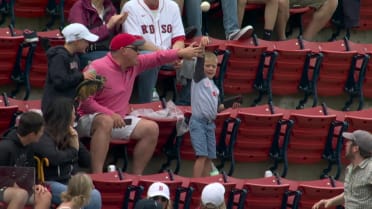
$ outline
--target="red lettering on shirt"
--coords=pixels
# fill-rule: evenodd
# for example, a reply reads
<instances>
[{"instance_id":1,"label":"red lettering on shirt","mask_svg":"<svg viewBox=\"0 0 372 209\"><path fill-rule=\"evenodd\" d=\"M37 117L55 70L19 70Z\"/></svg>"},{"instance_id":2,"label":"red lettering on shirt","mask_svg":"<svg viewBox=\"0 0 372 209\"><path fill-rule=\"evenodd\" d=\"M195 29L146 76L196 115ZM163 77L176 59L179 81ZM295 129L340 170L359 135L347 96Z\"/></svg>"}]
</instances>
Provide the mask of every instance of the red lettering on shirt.
<instances>
[{"instance_id":1,"label":"red lettering on shirt","mask_svg":"<svg viewBox=\"0 0 372 209\"><path fill-rule=\"evenodd\" d=\"M149 25L150 33L153 34L155 33L155 29L154 25Z\"/></svg>"},{"instance_id":2,"label":"red lettering on shirt","mask_svg":"<svg viewBox=\"0 0 372 209\"><path fill-rule=\"evenodd\" d=\"M143 34L147 34L148 33L147 28L147 26L145 25L141 25L142 33Z\"/></svg>"},{"instance_id":3,"label":"red lettering on shirt","mask_svg":"<svg viewBox=\"0 0 372 209\"><path fill-rule=\"evenodd\" d=\"M166 25L161 25L161 33L172 33L172 25L170 24Z\"/></svg>"}]
</instances>

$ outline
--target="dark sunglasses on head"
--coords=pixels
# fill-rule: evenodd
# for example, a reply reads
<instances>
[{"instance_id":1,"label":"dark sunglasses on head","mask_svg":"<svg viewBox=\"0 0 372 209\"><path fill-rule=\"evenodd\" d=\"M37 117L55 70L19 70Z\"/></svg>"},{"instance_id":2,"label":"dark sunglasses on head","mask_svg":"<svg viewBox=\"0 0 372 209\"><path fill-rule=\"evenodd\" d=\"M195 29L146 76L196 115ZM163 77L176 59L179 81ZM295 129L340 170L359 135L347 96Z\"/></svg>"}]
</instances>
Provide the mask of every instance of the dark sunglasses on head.
<instances>
[{"instance_id":1,"label":"dark sunglasses on head","mask_svg":"<svg viewBox=\"0 0 372 209\"><path fill-rule=\"evenodd\" d=\"M169 201L168 200L168 199L162 196L155 196L150 198L153 200L158 201L159 201L159 200L163 202Z\"/></svg>"}]
</instances>

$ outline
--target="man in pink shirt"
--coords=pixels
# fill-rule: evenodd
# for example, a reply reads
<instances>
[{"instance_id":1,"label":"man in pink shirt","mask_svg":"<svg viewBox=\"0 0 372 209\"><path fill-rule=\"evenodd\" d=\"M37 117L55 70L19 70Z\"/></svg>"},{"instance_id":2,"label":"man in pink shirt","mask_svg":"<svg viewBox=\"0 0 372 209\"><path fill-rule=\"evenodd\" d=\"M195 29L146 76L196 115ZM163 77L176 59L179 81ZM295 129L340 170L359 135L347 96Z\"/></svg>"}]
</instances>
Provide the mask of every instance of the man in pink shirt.
<instances>
[{"instance_id":1,"label":"man in pink shirt","mask_svg":"<svg viewBox=\"0 0 372 209\"><path fill-rule=\"evenodd\" d=\"M146 165L151 158L157 143L159 129L156 122L131 116L126 116L129 112L129 100L131 96L134 83L136 76L145 70L181 59L190 59L200 54L202 49L193 45L183 49L161 50L148 54L138 54L138 47L143 45L146 42L140 37L122 33L114 37L110 44L110 52L105 57L93 61L85 70L95 70L97 74L105 77L106 81L102 90L95 95L81 102L78 110L81 117L79 120L77 129L80 137L92 136L90 149L92 157L92 173L98 173L103 171L103 167L109 147L110 138L131 139L137 140L133 155L133 174L142 174ZM128 125L123 120L128 119Z\"/></svg>"}]
</instances>

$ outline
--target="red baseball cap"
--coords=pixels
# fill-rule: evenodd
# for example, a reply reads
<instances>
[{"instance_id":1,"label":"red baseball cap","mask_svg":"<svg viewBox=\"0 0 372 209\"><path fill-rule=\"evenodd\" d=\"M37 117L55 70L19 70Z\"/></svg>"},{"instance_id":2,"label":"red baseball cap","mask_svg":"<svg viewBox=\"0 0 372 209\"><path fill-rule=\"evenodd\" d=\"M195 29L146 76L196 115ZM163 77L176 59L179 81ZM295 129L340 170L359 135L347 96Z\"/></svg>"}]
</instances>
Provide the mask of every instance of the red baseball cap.
<instances>
[{"instance_id":1,"label":"red baseball cap","mask_svg":"<svg viewBox=\"0 0 372 209\"><path fill-rule=\"evenodd\" d=\"M145 42L145 41L142 36L137 36L126 33L122 33L117 35L111 40L110 46L110 50L113 51L115 51L121 48L121 47L125 47L129 45L138 46L142 46Z\"/></svg>"}]
</instances>

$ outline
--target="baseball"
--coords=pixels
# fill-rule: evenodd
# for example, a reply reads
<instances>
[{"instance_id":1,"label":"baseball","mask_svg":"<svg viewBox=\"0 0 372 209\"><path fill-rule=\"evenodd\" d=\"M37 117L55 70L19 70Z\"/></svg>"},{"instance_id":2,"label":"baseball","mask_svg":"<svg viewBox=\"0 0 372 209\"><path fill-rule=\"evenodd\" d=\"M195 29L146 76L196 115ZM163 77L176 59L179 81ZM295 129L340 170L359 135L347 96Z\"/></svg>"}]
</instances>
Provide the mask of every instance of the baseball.
<instances>
[{"instance_id":1,"label":"baseball","mask_svg":"<svg viewBox=\"0 0 372 209\"><path fill-rule=\"evenodd\" d=\"M209 11L211 5L210 4L208 1L203 1L200 6L202 11L205 12Z\"/></svg>"}]
</instances>

